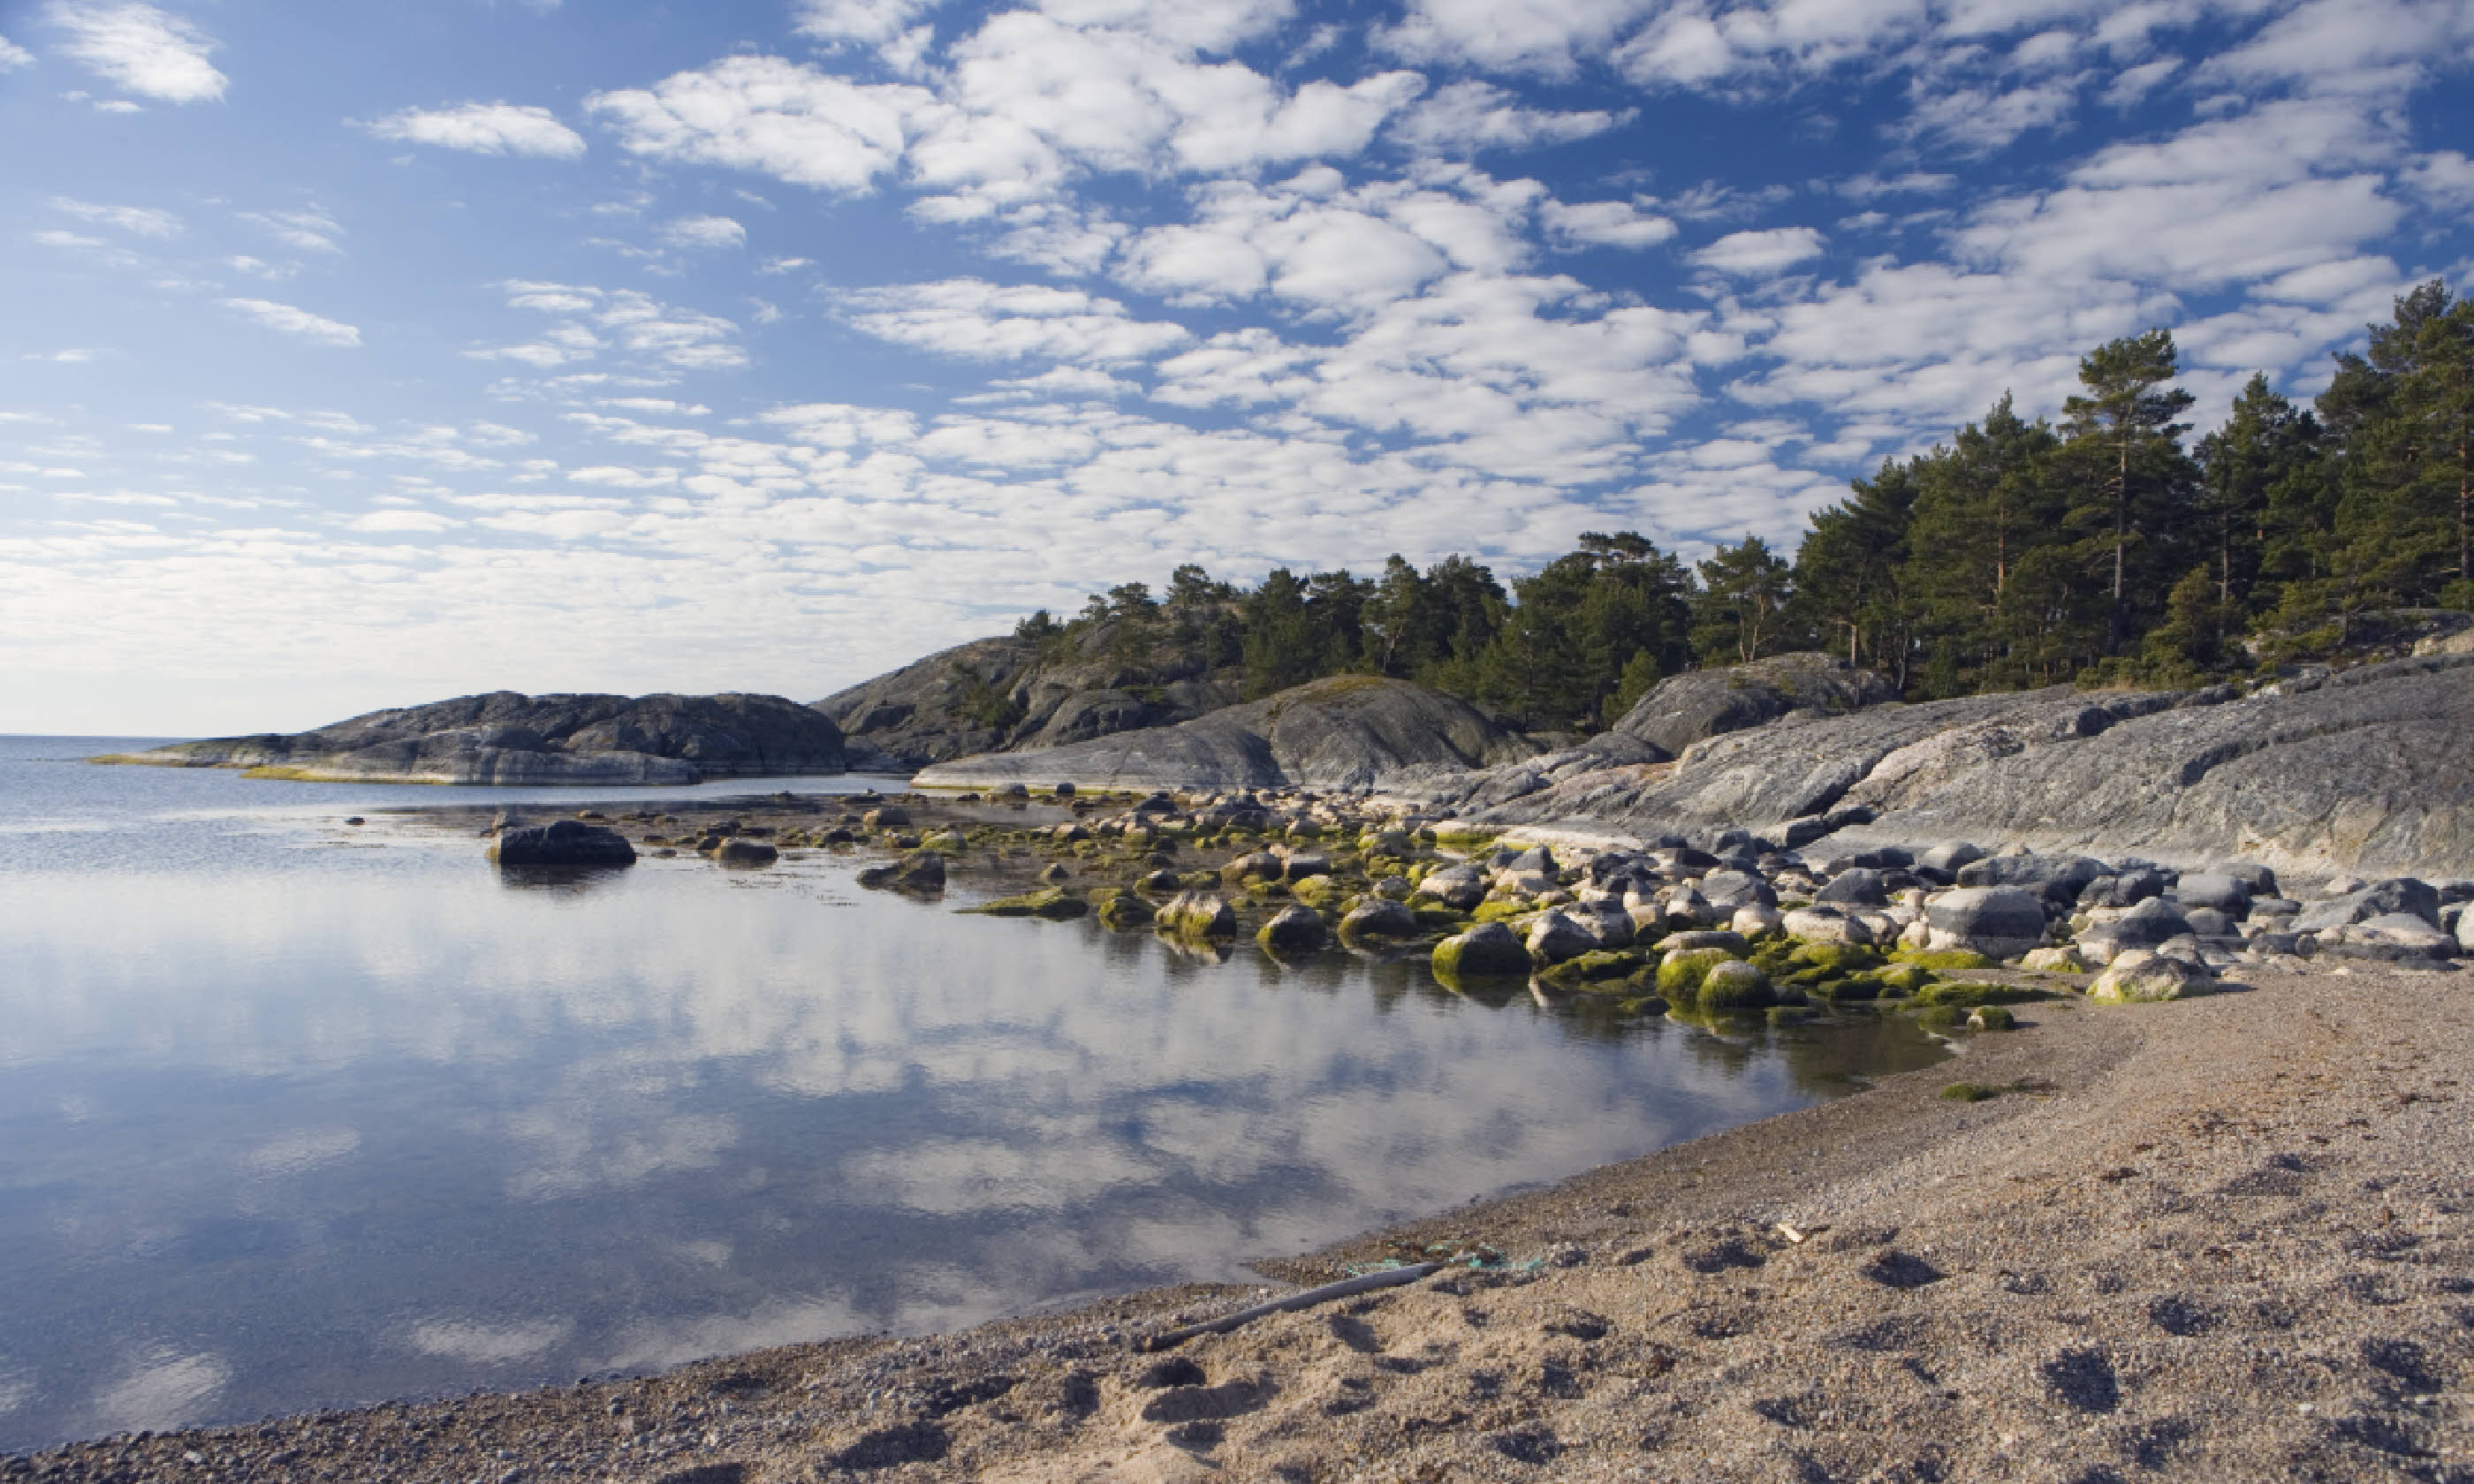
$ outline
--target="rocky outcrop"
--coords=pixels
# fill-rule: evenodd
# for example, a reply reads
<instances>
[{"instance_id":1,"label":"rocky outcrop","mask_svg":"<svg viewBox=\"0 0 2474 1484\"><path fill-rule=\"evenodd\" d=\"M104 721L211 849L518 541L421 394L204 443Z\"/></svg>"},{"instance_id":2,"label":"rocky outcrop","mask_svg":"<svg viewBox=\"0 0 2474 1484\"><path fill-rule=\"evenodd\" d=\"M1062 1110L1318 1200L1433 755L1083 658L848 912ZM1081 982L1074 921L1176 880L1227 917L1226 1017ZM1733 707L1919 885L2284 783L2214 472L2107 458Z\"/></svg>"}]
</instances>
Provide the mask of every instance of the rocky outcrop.
<instances>
[{"instance_id":1,"label":"rocky outcrop","mask_svg":"<svg viewBox=\"0 0 2474 1484\"><path fill-rule=\"evenodd\" d=\"M1104 623L1076 640L1041 644L1008 635L980 639L936 654L812 704L843 730L855 754L881 756L884 765L915 768L982 752L1042 750L1187 721L1238 701L1241 682L1234 667L1210 667L1195 657L1170 658L1136 666L1113 658L1115 627Z\"/></svg>"},{"instance_id":2,"label":"rocky outcrop","mask_svg":"<svg viewBox=\"0 0 2474 1484\"><path fill-rule=\"evenodd\" d=\"M1883 678L1824 654L1799 653L1763 658L1737 666L1691 672L1660 682L1610 730L1651 745L1668 758L1710 737L1745 730L1800 711L1838 714L1898 700L1898 689Z\"/></svg>"},{"instance_id":3,"label":"rocky outcrop","mask_svg":"<svg viewBox=\"0 0 2474 1484\"><path fill-rule=\"evenodd\" d=\"M1516 768L1456 780L1424 796L1430 802L1473 803L1479 820L1638 835L1734 826L1771 834L1791 846L1835 830L1850 843L1962 840L2194 863L2239 857L2288 867L2474 875L2474 655L2439 655L2293 679L2244 695L2227 686L2194 692L2084 693L2063 688L1910 705L1878 704L1840 717L1793 712L1762 727L1696 741L1674 763L1579 768L1497 803L1484 801Z\"/></svg>"},{"instance_id":4,"label":"rocky outcrop","mask_svg":"<svg viewBox=\"0 0 2474 1484\"><path fill-rule=\"evenodd\" d=\"M370 713L303 733L249 735L178 744L107 760L170 765L243 768L273 777L346 781L518 785L686 784L717 778L838 773L847 765L841 735L830 719L782 697L730 693L697 697L659 694L636 698L596 694L543 695L496 692Z\"/></svg>"},{"instance_id":5,"label":"rocky outcrop","mask_svg":"<svg viewBox=\"0 0 2474 1484\"><path fill-rule=\"evenodd\" d=\"M1405 682L1363 677L1337 677L1310 682L1250 704L1228 706L1193 721L1040 751L983 754L928 767L916 779L924 787L983 788L1013 783L1072 783L1084 787L1225 790L1295 786L1330 790L1412 787L1525 756L1533 745L1499 728L1467 704Z\"/></svg>"}]
</instances>

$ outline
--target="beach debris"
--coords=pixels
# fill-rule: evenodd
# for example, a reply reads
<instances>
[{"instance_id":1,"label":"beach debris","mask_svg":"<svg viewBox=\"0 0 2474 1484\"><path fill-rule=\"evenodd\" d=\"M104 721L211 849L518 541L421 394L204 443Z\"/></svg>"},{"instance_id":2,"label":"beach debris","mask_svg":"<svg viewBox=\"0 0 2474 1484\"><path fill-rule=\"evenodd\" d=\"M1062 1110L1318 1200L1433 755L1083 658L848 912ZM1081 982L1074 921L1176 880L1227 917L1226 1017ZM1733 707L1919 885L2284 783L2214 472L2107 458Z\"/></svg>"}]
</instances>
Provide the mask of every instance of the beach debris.
<instances>
[{"instance_id":1,"label":"beach debris","mask_svg":"<svg viewBox=\"0 0 2474 1484\"><path fill-rule=\"evenodd\" d=\"M1306 1308L1357 1294L1415 1281L1442 1269L1444 1263L1429 1262L1380 1269L1287 1295L1217 1319L1162 1331L1137 1341L1137 1349L1153 1352L1172 1348L1201 1334L1227 1332L1262 1317Z\"/></svg>"}]
</instances>

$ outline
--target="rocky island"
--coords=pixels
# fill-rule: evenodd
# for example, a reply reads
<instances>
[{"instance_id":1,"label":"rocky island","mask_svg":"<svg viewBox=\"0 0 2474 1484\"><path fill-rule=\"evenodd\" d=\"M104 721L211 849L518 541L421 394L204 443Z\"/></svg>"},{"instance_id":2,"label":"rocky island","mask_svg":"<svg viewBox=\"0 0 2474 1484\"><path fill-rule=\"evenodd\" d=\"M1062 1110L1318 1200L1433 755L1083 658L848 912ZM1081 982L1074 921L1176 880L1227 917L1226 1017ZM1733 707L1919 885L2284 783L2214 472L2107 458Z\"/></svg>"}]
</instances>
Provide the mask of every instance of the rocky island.
<instances>
[{"instance_id":1,"label":"rocky island","mask_svg":"<svg viewBox=\"0 0 2474 1484\"><path fill-rule=\"evenodd\" d=\"M369 713L305 732L256 734L171 744L146 753L109 755L97 761L182 767L235 767L260 777L324 781L514 785L677 785L728 778L841 773L848 764L841 733L825 715L778 696L731 693L708 696L570 694L532 696L500 691Z\"/></svg>"}]
</instances>

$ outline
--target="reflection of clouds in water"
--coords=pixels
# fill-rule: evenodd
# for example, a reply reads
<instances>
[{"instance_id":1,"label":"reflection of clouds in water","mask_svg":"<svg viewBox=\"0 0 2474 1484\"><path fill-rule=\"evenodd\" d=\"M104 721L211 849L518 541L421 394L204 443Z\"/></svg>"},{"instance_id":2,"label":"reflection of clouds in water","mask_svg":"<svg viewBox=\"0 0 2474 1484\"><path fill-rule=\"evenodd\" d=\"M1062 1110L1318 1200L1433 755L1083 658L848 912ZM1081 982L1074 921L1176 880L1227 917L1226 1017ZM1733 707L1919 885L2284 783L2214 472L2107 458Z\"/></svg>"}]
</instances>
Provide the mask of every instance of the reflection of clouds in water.
<instances>
[{"instance_id":1,"label":"reflection of clouds in water","mask_svg":"<svg viewBox=\"0 0 2474 1484\"><path fill-rule=\"evenodd\" d=\"M262 1143L242 1155L242 1166L252 1174L273 1177L297 1174L352 1155L360 1147L360 1134L352 1128L294 1133Z\"/></svg>"},{"instance_id":2,"label":"reflection of clouds in water","mask_svg":"<svg viewBox=\"0 0 2474 1484\"><path fill-rule=\"evenodd\" d=\"M537 1357L568 1340L574 1330L573 1322L562 1318L509 1323L436 1320L414 1325L408 1340L412 1349L425 1354L455 1359L474 1364L499 1364Z\"/></svg>"},{"instance_id":3,"label":"reflection of clouds in water","mask_svg":"<svg viewBox=\"0 0 2474 1484\"><path fill-rule=\"evenodd\" d=\"M586 1363L583 1369L632 1371L662 1368L707 1356L798 1343L829 1335L852 1333L869 1327L867 1318L841 1296L830 1294L778 1298L743 1314L708 1316L683 1321L637 1321L624 1327L608 1355Z\"/></svg>"},{"instance_id":4,"label":"reflection of clouds in water","mask_svg":"<svg viewBox=\"0 0 2474 1484\"><path fill-rule=\"evenodd\" d=\"M659 1108L582 1109L563 1100L557 1104L515 1114L505 1121L504 1132L517 1147L519 1165L506 1176L507 1193L516 1199L540 1200L572 1196L594 1188L637 1186L658 1174L713 1168L740 1138L737 1121L724 1115L669 1113Z\"/></svg>"},{"instance_id":5,"label":"reflection of clouds in water","mask_svg":"<svg viewBox=\"0 0 2474 1484\"><path fill-rule=\"evenodd\" d=\"M1060 1137L1055 1129L1031 1132L1032 1141L1017 1144L991 1138L938 1138L854 1157L841 1166L850 1195L862 1202L943 1215L993 1210L1052 1209L1091 1201L1115 1185L1149 1183L1163 1172L1155 1162L1143 1160L1123 1144L1094 1138L1085 1121L1083 1133Z\"/></svg>"},{"instance_id":6,"label":"reflection of clouds in water","mask_svg":"<svg viewBox=\"0 0 2474 1484\"><path fill-rule=\"evenodd\" d=\"M215 1399L230 1378L230 1367L211 1352L184 1354L165 1347L156 1347L145 1352L123 1376L96 1395L94 1415L109 1430L163 1429L180 1426L210 1414Z\"/></svg>"}]
</instances>

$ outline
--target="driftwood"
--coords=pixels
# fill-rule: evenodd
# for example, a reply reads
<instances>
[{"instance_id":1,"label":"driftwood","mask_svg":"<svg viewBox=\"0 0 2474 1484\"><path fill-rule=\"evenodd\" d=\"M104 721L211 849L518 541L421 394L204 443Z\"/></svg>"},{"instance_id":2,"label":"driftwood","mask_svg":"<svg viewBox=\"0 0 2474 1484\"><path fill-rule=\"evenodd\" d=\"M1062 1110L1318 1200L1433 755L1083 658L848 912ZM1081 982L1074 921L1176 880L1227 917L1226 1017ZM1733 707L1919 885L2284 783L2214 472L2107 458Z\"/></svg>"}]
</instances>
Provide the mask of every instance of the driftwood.
<instances>
[{"instance_id":1,"label":"driftwood","mask_svg":"<svg viewBox=\"0 0 2474 1484\"><path fill-rule=\"evenodd\" d=\"M1199 1335L1230 1331L1260 1317L1305 1308L1360 1293L1414 1281L1442 1269L1444 1263L1429 1262L1366 1274L1287 1295L1211 1321L1163 1331L1146 1338L1137 1348L1147 1352L1170 1349Z\"/></svg>"}]
</instances>

